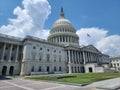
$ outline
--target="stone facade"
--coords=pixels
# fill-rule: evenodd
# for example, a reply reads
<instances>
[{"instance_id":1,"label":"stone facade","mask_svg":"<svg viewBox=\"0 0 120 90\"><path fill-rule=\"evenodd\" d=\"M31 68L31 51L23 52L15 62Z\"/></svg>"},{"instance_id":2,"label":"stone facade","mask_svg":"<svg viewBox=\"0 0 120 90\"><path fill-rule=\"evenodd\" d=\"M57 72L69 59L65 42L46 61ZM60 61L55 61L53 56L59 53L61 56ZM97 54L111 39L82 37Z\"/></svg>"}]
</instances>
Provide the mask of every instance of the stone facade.
<instances>
[{"instance_id":1,"label":"stone facade","mask_svg":"<svg viewBox=\"0 0 120 90\"><path fill-rule=\"evenodd\" d=\"M47 40L41 39L36 37L28 36L24 37L26 38L19 38L6 35L0 34L0 75L24 75L39 74L58 73L79 73L100 72L104 72L104 68L109 68L109 64L110 60L109 61L109 56L107 55L102 54L101 52L92 45L84 46L80 46L78 42L79 42L79 38L77 34L76 35L76 31L72 25L69 20L65 19L63 9L61 11L60 17L54 24L50 32L50 35Z\"/></svg>"},{"instance_id":2,"label":"stone facade","mask_svg":"<svg viewBox=\"0 0 120 90\"><path fill-rule=\"evenodd\" d=\"M120 71L120 56L115 56L117 57L110 57L111 65L111 67L115 69L116 71Z\"/></svg>"}]
</instances>

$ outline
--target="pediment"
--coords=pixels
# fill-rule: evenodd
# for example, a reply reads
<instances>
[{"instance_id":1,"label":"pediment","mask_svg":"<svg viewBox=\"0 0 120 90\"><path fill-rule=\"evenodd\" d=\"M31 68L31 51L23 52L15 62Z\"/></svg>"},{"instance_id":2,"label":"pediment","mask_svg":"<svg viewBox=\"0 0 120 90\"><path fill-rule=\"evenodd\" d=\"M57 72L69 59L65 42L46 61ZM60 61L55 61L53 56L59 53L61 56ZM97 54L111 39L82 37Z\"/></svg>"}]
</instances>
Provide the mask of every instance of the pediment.
<instances>
[{"instance_id":1,"label":"pediment","mask_svg":"<svg viewBox=\"0 0 120 90\"><path fill-rule=\"evenodd\" d=\"M99 50L92 45L88 45L88 46L83 47L84 50L93 52L97 53L101 53Z\"/></svg>"}]
</instances>

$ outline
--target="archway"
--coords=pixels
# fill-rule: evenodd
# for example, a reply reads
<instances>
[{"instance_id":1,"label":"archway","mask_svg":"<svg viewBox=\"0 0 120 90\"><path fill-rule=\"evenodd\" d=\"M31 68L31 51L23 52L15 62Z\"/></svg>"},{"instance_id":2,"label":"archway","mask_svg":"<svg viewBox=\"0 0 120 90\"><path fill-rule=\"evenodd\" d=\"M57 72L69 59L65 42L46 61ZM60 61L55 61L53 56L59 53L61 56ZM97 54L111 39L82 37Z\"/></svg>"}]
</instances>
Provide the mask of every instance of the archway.
<instances>
[{"instance_id":1,"label":"archway","mask_svg":"<svg viewBox=\"0 0 120 90\"><path fill-rule=\"evenodd\" d=\"M2 71L2 75L6 75L7 70L7 66L3 66Z\"/></svg>"},{"instance_id":2,"label":"archway","mask_svg":"<svg viewBox=\"0 0 120 90\"><path fill-rule=\"evenodd\" d=\"M11 66L9 71L9 75L13 75L14 67L15 66Z\"/></svg>"},{"instance_id":3,"label":"archway","mask_svg":"<svg viewBox=\"0 0 120 90\"><path fill-rule=\"evenodd\" d=\"M93 71L92 67L89 67L89 72L93 72Z\"/></svg>"}]
</instances>

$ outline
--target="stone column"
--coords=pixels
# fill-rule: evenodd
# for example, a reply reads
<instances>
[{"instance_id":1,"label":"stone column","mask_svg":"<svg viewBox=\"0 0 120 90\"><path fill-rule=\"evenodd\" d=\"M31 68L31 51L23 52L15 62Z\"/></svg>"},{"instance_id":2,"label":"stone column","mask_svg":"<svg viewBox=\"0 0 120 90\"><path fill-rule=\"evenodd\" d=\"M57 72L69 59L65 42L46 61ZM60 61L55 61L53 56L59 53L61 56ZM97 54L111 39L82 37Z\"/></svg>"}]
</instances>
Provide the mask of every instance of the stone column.
<instances>
[{"instance_id":1,"label":"stone column","mask_svg":"<svg viewBox=\"0 0 120 90\"><path fill-rule=\"evenodd\" d=\"M73 63L73 51L71 49L71 63Z\"/></svg>"},{"instance_id":2,"label":"stone column","mask_svg":"<svg viewBox=\"0 0 120 90\"><path fill-rule=\"evenodd\" d=\"M5 60L4 59L5 52L6 48L6 43L4 43L2 55L1 61Z\"/></svg>"},{"instance_id":3,"label":"stone column","mask_svg":"<svg viewBox=\"0 0 120 90\"><path fill-rule=\"evenodd\" d=\"M73 73L72 72L71 67L71 61L70 54L70 50L68 50L68 55L69 59L68 62L69 74Z\"/></svg>"},{"instance_id":4,"label":"stone column","mask_svg":"<svg viewBox=\"0 0 120 90\"><path fill-rule=\"evenodd\" d=\"M69 37L68 35L68 42L70 42Z\"/></svg>"},{"instance_id":5,"label":"stone column","mask_svg":"<svg viewBox=\"0 0 120 90\"><path fill-rule=\"evenodd\" d=\"M83 50L83 54L84 66L86 63L85 52Z\"/></svg>"},{"instance_id":6,"label":"stone column","mask_svg":"<svg viewBox=\"0 0 120 90\"><path fill-rule=\"evenodd\" d=\"M64 42L66 42L66 36L64 36Z\"/></svg>"},{"instance_id":7,"label":"stone column","mask_svg":"<svg viewBox=\"0 0 120 90\"><path fill-rule=\"evenodd\" d=\"M76 52L77 51L74 52L75 57L75 61L77 64Z\"/></svg>"},{"instance_id":8,"label":"stone column","mask_svg":"<svg viewBox=\"0 0 120 90\"><path fill-rule=\"evenodd\" d=\"M78 58L78 65L80 62L80 55L78 50L77 54Z\"/></svg>"},{"instance_id":9,"label":"stone column","mask_svg":"<svg viewBox=\"0 0 120 90\"><path fill-rule=\"evenodd\" d=\"M8 59L10 63L11 59L12 53L13 44L11 44L10 48L9 59Z\"/></svg>"},{"instance_id":10,"label":"stone column","mask_svg":"<svg viewBox=\"0 0 120 90\"><path fill-rule=\"evenodd\" d=\"M88 53L87 51L88 63L90 63L89 51Z\"/></svg>"},{"instance_id":11,"label":"stone column","mask_svg":"<svg viewBox=\"0 0 120 90\"><path fill-rule=\"evenodd\" d=\"M16 55L15 60L16 63L18 60L19 49L19 45L17 45Z\"/></svg>"}]
</instances>

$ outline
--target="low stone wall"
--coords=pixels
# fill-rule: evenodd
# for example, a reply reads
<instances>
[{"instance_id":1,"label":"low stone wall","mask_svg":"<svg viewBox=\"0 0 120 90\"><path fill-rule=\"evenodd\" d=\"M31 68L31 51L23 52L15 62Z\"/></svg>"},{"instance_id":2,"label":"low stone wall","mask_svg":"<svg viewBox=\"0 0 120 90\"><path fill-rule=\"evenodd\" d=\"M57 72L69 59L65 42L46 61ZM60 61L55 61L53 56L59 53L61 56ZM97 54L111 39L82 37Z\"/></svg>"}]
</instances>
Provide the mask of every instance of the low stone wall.
<instances>
[{"instance_id":1,"label":"low stone wall","mask_svg":"<svg viewBox=\"0 0 120 90\"><path fill-rule=\"evenodd\" d=\"M31 72L31 75L41 75L48 74L48 72Z\"/></svg>"}]
</instances>

